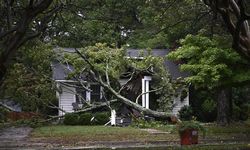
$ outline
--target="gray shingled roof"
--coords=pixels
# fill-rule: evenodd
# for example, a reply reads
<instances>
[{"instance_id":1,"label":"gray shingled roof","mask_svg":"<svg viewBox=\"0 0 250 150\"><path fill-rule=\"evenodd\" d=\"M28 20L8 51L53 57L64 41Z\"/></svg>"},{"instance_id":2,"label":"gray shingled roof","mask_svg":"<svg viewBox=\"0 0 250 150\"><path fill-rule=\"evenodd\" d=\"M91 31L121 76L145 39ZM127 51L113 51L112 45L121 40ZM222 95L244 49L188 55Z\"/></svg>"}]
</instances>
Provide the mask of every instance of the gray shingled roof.
<instances>
[{"instance_id":1,"label":"gray shingled roof","mask_svg":"<svg viewBox=\"0 0 250 150\"><path fill-rule=\"evenodd\" d=\"M189 74L186 72L181 72L179 68L179 65L173 62L174 61L166 60L164 63L165 66L168 70L172 78L175 79L179 77L187 77ZM151 52L152 55L154 56L165 57L169 52L170 54L170 50L166 49L153 49ZM127 56L130 57L139 57L142 50L136 49L128 49L127 52ZM147 55L147 50L144 50L144 55Z\"/></svg>"},{"instance_id":2,"label":"gray shingled roof","mask_svg":"<svg viewBox=\"0 0 250 150\"><path fill-rule=\"evenodd\" d=\"M52 62L53 79L56 80L66 80L66 78L70 72L74 70L72 66L68 64L62 64L58 61L57 61ZM185 72L181 72L179 69L179 65L175 63L172 61L166 60L163 65L167 68L172 78L175 79L179 77L187 77L189 73ZM152 51L152 55L154 56L165 57L170 51L171 50L165 49L153 49ZM137 58L139 57L142 50L136 49L128 49L127 51L127 55L128 57ZM73 53L75 49L71 48L63 48L63 51L67 53ZM145 49L144 51L144 55L147 55L147 51ZM55 50L58 52L58 49Z\"/></svg>"},{"instance_id":3,"label":"gray shingled roof","mask_svg":"<svg viewBox=\"0 0 250 150\"><path fill-rule=\"evenodd\" d=\"M56 80L66 80L69 73L73 71L74 70L72 66L70 65L62 64L58 61L53 61L51 65L53 74L53 79Z\"/></svg>"}]
</instances>

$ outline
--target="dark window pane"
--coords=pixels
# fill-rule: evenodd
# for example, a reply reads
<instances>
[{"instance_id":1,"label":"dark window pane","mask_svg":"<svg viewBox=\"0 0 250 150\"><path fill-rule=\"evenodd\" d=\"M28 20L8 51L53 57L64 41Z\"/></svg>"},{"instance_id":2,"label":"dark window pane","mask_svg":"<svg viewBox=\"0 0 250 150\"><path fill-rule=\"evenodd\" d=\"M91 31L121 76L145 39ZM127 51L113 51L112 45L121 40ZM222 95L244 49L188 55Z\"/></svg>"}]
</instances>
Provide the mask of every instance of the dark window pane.
<instances>
[{"instance_id":1,"label":"dark window pane","mask_svg":"<svg viewBox=\"0 0 250 150\"><path fill-rule=\"evenodd\" d=\"M91 94L91 101L96 102L100 101L100 91L101 93L100 89L100 85L91 85L91 91L92 89Z\"/></svg>"},{"instance_id":2,"label":"dark window pane","mask_svg":"<svg viewBox=\"0 0 250 150\"><path fill-rule=\"evenodd\" d=\"M85 102L86 98L86 90L82 88L77 88L76 91L77 95L76 93L76 103L78 103L82 104L84 100Z\"/></svg>"}]
</instances>

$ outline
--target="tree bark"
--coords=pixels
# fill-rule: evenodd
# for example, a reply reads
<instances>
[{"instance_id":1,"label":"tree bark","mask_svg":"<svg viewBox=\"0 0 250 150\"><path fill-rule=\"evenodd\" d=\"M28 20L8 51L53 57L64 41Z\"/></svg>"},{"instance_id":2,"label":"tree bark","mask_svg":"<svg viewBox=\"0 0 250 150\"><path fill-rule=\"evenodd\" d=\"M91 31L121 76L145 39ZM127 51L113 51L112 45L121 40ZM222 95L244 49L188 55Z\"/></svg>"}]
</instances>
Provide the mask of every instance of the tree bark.
<instances>
[{"instance_id":1,"label":"tree bark","mask_svg":"<svg viewBox=\"0 0 250 150\"><path fill-rule=\"evenodd\" d=\"M232 115L232 88L230 87L220 87L219 89L218 87L217 100L217 124L223 126L230 124L231 119Z\"/></svg>"},{"instance_id":2,"label":"tree bark","mask_svg":"<svg viewBox=\"0 0 250 150\"><path fill-rule=\"evenodd\" d=\"M84 61L90 66L90 73L96 82L97 82L108 91L114 95L119 101L139 111L144 115L152 116L153 117L166 119L169 118L176 118L176 116L171 113L164 112L160 112L145 108L138 104L121 95L118 90L117 92L111 85L104 81L103 81L102 77L99 73L91 63L86 56L82 54L76 49L75 49L77 53L83 60ZM106 75L107 77L107 74Z\"/></svg>"},{"instance_id":3,"label":"tree bark","mask_svg":"<svg viewBox=\"0 0 250 150\"><path fill-rule=\"evenodd\" d=\"M232 44L232 48L240 55L248 61L250 62L250 35L249 22L250 16L248 13L246 9L247 7L246 2L248 1L242 0L203 0L205 4L209 6L211 9L215 11L215 13L219 13L222 17L223 21L228 29L229 32L232 36L233 40Z\"/></svg>"},{"instance_id":4,"label":"tree bark","mask_svg":"<svg viewBox=\"0 0 250 150\"><path fill-rule=\"evenodd\" d=\"M104 82L103 81L100 76L99 78L95 77L95 80L101 84L105 89L109 91L121 102L139 111L144 115L146 115L154 117L166 119L169 118L175 118L175 116L171 113L164 112L160 112L145 108L138 104L128 99L120 94L116 91L109 85ZM92 74L93 76L97 76L96 75L93 71Z\"/></svg>"},{"instance_id":5,"label":"tree bark","mask_svg":"<svg viewBox=\"0 0 250 150\"><path fill-rule=\"evenodd\" d=\"M1 49L0 54L0 86L2 82L2 81L12 59L15 55L18 49L25 43L29 40L35 38L41 33L38 31L31 34L28 34L28 30L34 19L44 12L44 11L48 9L51 4L52 4L53 0L41 0L36 2L30 1L30 3L24 8L23 9L23 14L22 12L21 17L18 21L12 22L8 22L14 25L13 30L12 29L8 29L2 33L0 39L4 44L0 49ZM13 5L13 9L15 9L14 7Z\"/></svg>"}]
</instances>

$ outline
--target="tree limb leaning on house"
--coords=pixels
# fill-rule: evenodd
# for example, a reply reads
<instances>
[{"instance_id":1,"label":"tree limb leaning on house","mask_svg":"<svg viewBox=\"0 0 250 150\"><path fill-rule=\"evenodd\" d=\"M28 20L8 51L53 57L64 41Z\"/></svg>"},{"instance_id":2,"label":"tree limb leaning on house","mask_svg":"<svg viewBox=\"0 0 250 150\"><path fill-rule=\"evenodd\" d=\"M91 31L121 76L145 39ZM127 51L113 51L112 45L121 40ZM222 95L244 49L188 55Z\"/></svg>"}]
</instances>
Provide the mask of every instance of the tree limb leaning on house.
<instances>
[{"instance_id":1,"label":"tree limb leaning on house","mask_svg":"<svg viewBox=\"0 0 250 150\"><path fill-rule=\"evenodd\" d=\"M160 66L164 68L162 64L161 58L156 58L149 55L147 59L143 60L140 62L130 59L125 58L125 54L121 49L117 49L108 47L104 44L96 44L95 46L91 46L80 50L76 49L76 53L79 55L71 56L66 56L67 61L72 63L75 68L75 74L80 73L81 66L85 66L88 70L91 77L114 96L119 101L139 111L144 115L147 115L160 118L169 118L173 116L170 111L157 111L145 108L135 102L135 99L133 100L127 98L119 92L125 87L121 86L121 87L117 86L121 75L127 68L125 67L131 66L137 70L143 70L143 68L148 68L148 66L154 65L155 69ZM167 72L161 72L164 77L158 76L159 79L166 79L161 83L165 83L164 87L158 87L156 91L161 90L159 91L163 91L169 96L165 98L170 100L168 101L173 101L173 96L176 91L175 90L172 83L171 83ZM161 75L156 73L153 76ZM170 102L166 104L165 105L169 104Z\"/></svg>"}]
</instances>

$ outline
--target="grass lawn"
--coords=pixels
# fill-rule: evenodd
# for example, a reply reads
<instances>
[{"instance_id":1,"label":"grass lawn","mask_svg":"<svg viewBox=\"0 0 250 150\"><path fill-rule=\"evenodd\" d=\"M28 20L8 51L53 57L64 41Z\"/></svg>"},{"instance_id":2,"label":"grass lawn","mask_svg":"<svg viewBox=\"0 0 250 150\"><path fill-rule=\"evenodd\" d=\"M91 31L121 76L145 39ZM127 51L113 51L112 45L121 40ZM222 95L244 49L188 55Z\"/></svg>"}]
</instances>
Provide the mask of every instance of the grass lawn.
<instances>
[{"instance_id":1,"label":"grass lawn","mask_svg":"<svg viewBox=\"0 0 250 150\"><path fill-rule=\"evenodd\" d=\"M250 139L250 122L249 120L242 123L234 123L228 126L222 127L215 124L204 125L206 130L206 134L205 139L243 139ZM177 132L174 125L168 125L161 127L157 128L157 129L165 131L172 132L173 134L177 134ZM201 137L200 135L200 139L203 139L202 135Z\"/></svg>"},{"instance_id":2,"label":"grass lawn","mask_svg":"<svg viewBox=\"0 0 250 150\"><path fill-rule=\"evenodd\" d=\"M72 145L72 144L77 145L80 143L89 142L99 142L112 141L116 142L121 141L139 142L156 141L179 141L179 136L176 130L174 125L167 125L156 128L156 129L169 132L171 133L157 134L153 134L146 131L143 131L137 128L131 127L114 127L106 126L108 127L102 126L72 126L59 125L55 126L47 126L35 128L31 134L31 139L38 141L42 141L52 143L60 143ZM237 141L245 141L248 147L250 136L250 122L246 123L236 123L226 127L220 127L213 124L206 125L207 133L204 139L200 133L200 138L203 142L200 143L207 143L209 141L213 140L221 145L223 140L228 142L237 144ZM222 146L224 147L228 145Z\"/></svg>"},{"instance_id":3,"label":"grass lawn","mask_svg":"<svg viewBox=\"0 0 250 150\"><path fill-rule=\"evenodd\" d=\"M44 138L54 140L59 140L80 141L143 141L152 140L150 141L159 140L167 140L167 139L171 140L178 139L178 135L174 134L156 134L158 135L151 134L145 131L143 131L137 128L129 127L121 127L89 126L66 126L60 125L62 126L47 126L34 129L35 130L31 133L32 138Z\"/></svg>"}]
</instances>

